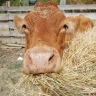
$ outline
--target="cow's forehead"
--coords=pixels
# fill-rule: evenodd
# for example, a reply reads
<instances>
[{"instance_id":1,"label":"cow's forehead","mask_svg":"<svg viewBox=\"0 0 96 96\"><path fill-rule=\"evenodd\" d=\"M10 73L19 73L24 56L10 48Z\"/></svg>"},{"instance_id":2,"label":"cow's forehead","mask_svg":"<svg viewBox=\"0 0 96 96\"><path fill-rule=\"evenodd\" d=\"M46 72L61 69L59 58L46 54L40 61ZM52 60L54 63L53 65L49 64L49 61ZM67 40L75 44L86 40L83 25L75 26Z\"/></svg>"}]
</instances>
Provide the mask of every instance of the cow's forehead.
<instances>
[{"instance_id":1,"label":"cow's forehead","mask_svg":"<svg viewBox=\"0 0 96 96\"><path fill-rule=\"evenodd\" d=\"M59 12L61 11L57 8L53 6L39 6L37 7L32 11L28 13L25 17L25 18L29 17L28 18L30 17L33 18L43 18L47 19L51 17L53 15L57 13L55 12Z\"/></svg>"},{"instance_id":2,"label":"cow's forehead","mask_svg":"<svg viewBox=\"0 0 96 96\"><path fill-rule=\"evenodd\" d=\"M24 19L27 21L30 21L34 23L36 21L38 21L38 19L50 20L48 21L52 22L50 21L54 22L55 20L59 21L57 20L63 21L59 19L65 19L65 17L63 13L59 10L55 9L54 11L46 9L45 7L43 10L38 10L40 9L32 11L27 14L26 15Z\"/></svg>"},{"instance_id":3,"label":"cow's forehead","mask_svg":"<svg viewBox=\"0 0 96 96\"><path fill-rule=\"evenodd\" d=\"M58 8L56 3L54 2L45 2L47 3L43 2L37 2L35 5L34 10L35 8L35 10L39 7L43 8L41 7L46 8L50 6L55 6L53 7Z\"/></svg>"},{"instance_id":4,"label":"cow's forehead","mask_svg":"<svg viewBox=\"0 0 96 96\"><path fill-rule=\"evenodd\" d=\"M58 26L59 24L64 21L66 17L65 16L58 8L56 5L49 3L36 3L35 8L34 6L34 10L30 11L32 12L27 13L24 19L28 25L29 26L33 24L34 25L38 24L39 21L42 22L44 21L48 23L46 24L51 24L51 26L59 27Z\"/></svg>"}]
</instances>

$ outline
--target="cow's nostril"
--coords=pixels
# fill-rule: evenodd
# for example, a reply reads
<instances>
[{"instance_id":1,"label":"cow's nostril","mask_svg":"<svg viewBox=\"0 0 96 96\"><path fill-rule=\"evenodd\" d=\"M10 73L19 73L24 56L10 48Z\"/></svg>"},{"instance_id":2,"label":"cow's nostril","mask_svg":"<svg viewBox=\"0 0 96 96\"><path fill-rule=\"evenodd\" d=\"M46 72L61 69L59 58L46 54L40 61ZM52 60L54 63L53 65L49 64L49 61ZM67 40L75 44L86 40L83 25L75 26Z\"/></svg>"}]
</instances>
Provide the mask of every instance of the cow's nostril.
<instances>
[{"instance_id":1,"label":"cow's nostril","mask_svg":"<svg viewBox=\"0 0 96 96\"><path fill-rule=\"evenodd\" d=\"M54 54L49 58L49 62L50 61L54 58Z\"/></svg>"}]
</instances>

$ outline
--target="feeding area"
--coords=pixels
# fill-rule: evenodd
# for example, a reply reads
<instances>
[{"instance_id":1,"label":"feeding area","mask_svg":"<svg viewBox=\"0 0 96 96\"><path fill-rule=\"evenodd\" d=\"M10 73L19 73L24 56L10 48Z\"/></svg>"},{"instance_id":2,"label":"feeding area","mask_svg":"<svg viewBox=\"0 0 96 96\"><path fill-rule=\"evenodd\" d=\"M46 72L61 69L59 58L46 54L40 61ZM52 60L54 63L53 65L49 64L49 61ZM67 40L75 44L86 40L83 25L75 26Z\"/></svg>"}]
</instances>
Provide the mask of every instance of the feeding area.
<instances>
[{"instance_id":1,"label":"feeding area","mask_svg":"<svg viewBox=\"0 0 96 96\"><path fill-rule=\"evenodd\" d=\"M64 49L63 57L62 62L64 66L63 70L59 73L55 73L45 74L34 75L30 74L31 75L26 75L22 73L22 62L24 62L17 58L19 57L23 57L23 55L24 49L0 49L0 92L1 96L96 96L96 27L95 27L91 30L86 31L88 32L82 33L77 33L75 37L71 42L68 47Z\"/></svg>"}]
</instances>

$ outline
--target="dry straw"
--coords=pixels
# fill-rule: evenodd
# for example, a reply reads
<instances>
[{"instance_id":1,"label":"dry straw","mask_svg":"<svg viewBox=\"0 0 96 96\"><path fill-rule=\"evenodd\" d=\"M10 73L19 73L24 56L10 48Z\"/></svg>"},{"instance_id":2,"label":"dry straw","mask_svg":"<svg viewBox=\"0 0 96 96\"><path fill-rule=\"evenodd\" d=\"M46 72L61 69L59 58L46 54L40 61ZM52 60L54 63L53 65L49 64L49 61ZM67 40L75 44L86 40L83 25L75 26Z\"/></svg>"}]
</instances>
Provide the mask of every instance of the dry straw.
<instances>
[{"instance_id":1,"label":"dry straw","mask_svg":"<svg viewBox=\"0 0 96 96\"><path fill-rule=\"evenodd\" d=\"M91 29L93 30L88 30L87 32L83 33L78 33L75 38L74 38L69 46L69 47L64 50L64 54L62 62L64 64L64 68L63 71L57 74L56 73L48 74L33 75L27 76L29 75L23 75L20 80L19 80L15 86L12 85L12 89L10 92L9 96L96 96L96 28Z\"/></svg>"}]
</instances>

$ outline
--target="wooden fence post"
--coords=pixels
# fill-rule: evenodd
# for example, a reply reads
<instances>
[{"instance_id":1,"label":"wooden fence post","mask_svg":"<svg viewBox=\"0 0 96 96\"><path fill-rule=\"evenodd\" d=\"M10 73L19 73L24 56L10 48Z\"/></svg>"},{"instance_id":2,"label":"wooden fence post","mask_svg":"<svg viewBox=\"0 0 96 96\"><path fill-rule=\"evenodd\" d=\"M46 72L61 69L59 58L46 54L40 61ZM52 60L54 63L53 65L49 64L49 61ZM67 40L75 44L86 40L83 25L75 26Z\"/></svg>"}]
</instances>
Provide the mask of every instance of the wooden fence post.
<instances>
[{"instance_id":1,"label":"wooden fence post","mask_svg":"<svg viewBox=\"0 0 96 96\"><path fill-rule=\"evenodd\" d=\"M66 4L66 0L60 0L60 5L65 5Z\"/></svg>"},{"instance_id":2,"label":"wooden fence post","mask_svg":"<svg viewBox=\"0 0 96 96\"><path fill-rule=\"evenodd\" d=\"M9 0L7 1L6 2L6 7L10 7L10 5L11 5Z\"/></svg>"},{"instance_id":3,"label":"wooden fence post","mask_svg":"<svg viewBox=\"0 0 96 96\"><path fill-rule=\"evenodd\" d=\"M8 19L8 23L10 36L11 36L10 27L9 14L10 14L8 10L7 11ZM11 7L11 3L10 0L7 0L6 3L6 7L9 7L7 8ZM9 38L9 43L11 43L11 38Z\"/></svg>"}]
</instances>

